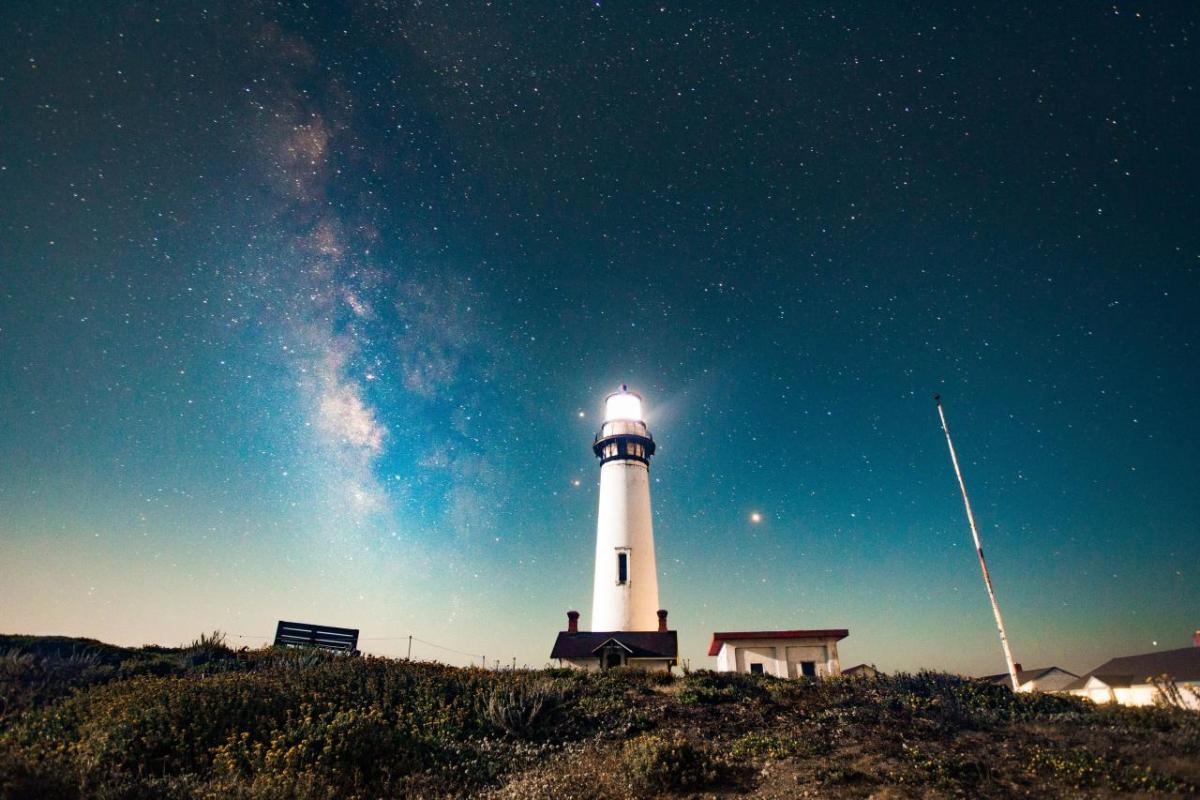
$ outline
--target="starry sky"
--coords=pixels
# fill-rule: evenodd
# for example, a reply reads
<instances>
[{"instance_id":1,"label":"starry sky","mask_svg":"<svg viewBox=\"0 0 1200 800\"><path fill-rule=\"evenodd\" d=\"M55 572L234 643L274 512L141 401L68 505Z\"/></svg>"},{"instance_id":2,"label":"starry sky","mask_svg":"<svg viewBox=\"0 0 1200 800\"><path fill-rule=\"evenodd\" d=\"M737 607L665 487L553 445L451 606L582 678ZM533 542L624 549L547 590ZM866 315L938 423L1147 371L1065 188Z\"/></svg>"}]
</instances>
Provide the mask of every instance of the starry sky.
<instances>
[{"instance_id":1,"label":"starry sky","mask_svg":"<svg viewBox=\"0 0 1200 800\"><path fill-rule=\"evenodd\" d=\"M570 607L589 617L598 467L590 448L605 394L624 381L643 394L659 449L651 473L661 598L692 667L702 666L712 630L849 627L842 663L999 673L1004 665L932 394L942 393L1017 661L1084 671L1112 656L1187 645L1200 622L1200 487L1197 358L1200 14L1192 3L932 4L484 3L10 2L0 7L0 620L3 632L78 634L126 644L179 644L215 627L254 647L284 618L361 628L364 651L413 657L542 665Z\"/></svg>"}]
</instances>

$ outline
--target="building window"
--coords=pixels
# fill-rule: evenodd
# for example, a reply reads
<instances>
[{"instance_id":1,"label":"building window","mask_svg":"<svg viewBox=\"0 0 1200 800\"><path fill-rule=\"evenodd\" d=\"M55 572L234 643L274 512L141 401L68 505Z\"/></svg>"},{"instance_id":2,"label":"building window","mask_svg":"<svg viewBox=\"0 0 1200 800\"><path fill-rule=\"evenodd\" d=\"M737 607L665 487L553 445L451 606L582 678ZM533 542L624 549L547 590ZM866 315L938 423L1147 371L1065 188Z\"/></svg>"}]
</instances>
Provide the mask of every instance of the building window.
<instances>
[{"instance_id":1,"label":"building window","mask_svg":"<svg viewBox=\"0 0 1200 800\"><path fill-rule=\"evenodd\" d=\"M617 555L617 584L626 584L628 581L628 552L619 552Z\"/></svg>"},{"instance_id":2,"label":"building window","mask_svg":"<svg viewBox=\"0 0 1200 800\"><path fill-rule=\"evenodd\" d=\"M812 661L800 661L802 675L806 677L816 677L816 662Z\"/></svg>"},{"instance_id":3,"label":"building window","mask_svg":"<svg viewBox=\"0 0 1200 800\"><path fill-rule=\"evenodd\" d=\"M755 674L760 675L764 674L764 665L761 663L752 663L749 665L750 669L750 674Z\"/></svg>"}]
</instances>

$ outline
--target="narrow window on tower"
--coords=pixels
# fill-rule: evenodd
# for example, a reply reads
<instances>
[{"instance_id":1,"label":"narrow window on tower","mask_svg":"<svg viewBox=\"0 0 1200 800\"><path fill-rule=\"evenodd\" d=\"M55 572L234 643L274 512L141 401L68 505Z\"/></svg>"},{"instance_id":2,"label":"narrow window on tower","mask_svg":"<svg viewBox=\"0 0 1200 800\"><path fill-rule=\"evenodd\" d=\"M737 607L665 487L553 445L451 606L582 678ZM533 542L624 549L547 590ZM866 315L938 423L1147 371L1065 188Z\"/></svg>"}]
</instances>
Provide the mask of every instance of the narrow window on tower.
<instances>
[{"instance_id":1,"label":"narrow window on tower","mask_svg":"<svg viewBox=\"0 0 1200 800\"><path fill-rule=\"evenodd\" d=\"M624 584L628 582L628 552L619 552L617 555L617 584Z\"/></svg>"}]
</instances>

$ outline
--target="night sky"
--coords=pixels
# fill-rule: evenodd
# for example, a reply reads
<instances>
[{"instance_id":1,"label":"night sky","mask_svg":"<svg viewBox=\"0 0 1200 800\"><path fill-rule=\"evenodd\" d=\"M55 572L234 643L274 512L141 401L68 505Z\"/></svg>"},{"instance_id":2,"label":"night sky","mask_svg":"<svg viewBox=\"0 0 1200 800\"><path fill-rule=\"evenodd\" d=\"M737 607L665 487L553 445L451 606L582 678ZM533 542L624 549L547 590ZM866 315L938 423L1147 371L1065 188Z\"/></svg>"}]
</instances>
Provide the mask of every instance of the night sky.
<instances>
[{"instance_id":1,"label":"night sky","mask_svg":"<svg viewBox=\"0 0 1200 800\"><path fill-rule=\"evenodd\" d=\"M542 665L570 607L589 619L599 465L590 450L604 395L624 381L644 395L658 449L651 471L661 598L693 667L713 665L705 654L712 630L849 627L842 663L994 673L1005 668L932 395L942 393L1017 661L1084 671L1112 656L1187 645L1200 622L1200 431L1198 393L1200 12L1193 3L952 6L622 3L51 3L9 1L0 13L0 631L177 644L219 627L235 646L262 644L282 618L361 628L364 651L418 657Z\"/></svg>"}]
</instances>

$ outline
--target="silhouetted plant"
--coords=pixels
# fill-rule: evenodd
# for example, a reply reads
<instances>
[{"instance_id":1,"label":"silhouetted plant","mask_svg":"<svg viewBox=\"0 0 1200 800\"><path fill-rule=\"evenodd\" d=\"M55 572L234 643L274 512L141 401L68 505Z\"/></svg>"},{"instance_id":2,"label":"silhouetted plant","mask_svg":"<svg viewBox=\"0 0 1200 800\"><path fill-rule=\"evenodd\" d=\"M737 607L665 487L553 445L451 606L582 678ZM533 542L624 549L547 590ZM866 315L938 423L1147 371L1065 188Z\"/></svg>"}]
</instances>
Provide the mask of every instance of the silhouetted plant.
<instances>
[{"instance_id":1,"label":"silhouetted plant","mask_svg":"<svg viewBox=\"0 0 1200 800\"><path fill-rule=\"evenodd\" d=\"M545 681L519 683L513 686L495 688L488 698L485 710L487 719L497 730L518 738L530 735L544 715L558 706L562 698L562 693L554 684Z\"/></svg>"}]
</instances>

